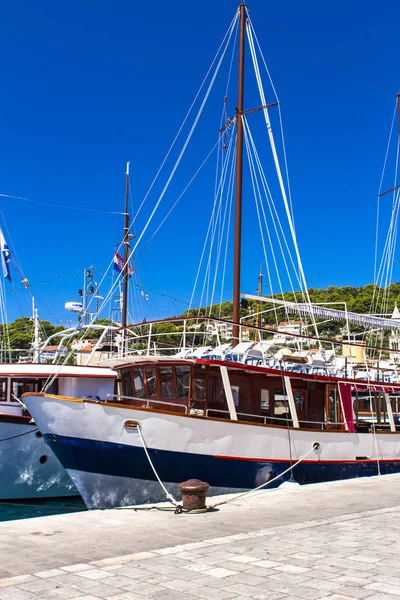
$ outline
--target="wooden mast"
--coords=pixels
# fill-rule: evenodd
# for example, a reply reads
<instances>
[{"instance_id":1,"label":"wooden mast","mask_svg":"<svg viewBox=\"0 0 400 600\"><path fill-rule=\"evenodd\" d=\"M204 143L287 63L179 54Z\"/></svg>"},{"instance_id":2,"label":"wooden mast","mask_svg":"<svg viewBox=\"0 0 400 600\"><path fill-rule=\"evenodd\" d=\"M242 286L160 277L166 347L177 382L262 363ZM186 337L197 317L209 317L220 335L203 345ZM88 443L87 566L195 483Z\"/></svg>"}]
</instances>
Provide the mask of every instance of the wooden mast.
<instances>
[{"instance_id":1,"label":"wooden mast","mask_svg":"<svg viewBox=\"0 0 400 600\"><path fill-rule=\"evenodd\" d=\"M123 338L122 351L124 355L127 349L126 339L127 341L127 332L126 332L128 308L128 291L129 271L128 267L129 253L129 167L130 163L128 160L126 167L126 179L125 200L124 223L124 235L123 239L124 249L123 285L122 312L122 340Z\"/></svg>"},{"instance_id":2,"label":"wooden mast","mask_svg":"<svg viewBox=\"0 0 400 600\"><path fill-rule=\"evenodd\" d=\"M233 320L235 324L233 326L233 347L239 342L240 297L240 278L241 256L241 231L242 209L242 185L243 163L243 123L244 85L244 60L245 38L246 6L243 2L239 7L240 15L240 25L238 77L238 101L236 110L237 126L236 167L235 206L235 223L234 246L234 272L233 295Z\"/></svg>"},{"instance_id":3,"label":"wooden mast","mask_svg":"<svg viewBox=\"0 0 400 600\"><path fill-rule=\"evenodd\" d=\"M262 286L263 276L262 267L262 263L260 263L260 270L258 280L257 294L260 298L262 294ZM261 326L262 318L261 320L259 312L261 311L261 302L258 302L258 311L256 315L256 324L255 322L256 327L257 327ZM258 332L257 328L254 332L254 340L257 341L258 336Z\"/></svg>"}]
</instances>

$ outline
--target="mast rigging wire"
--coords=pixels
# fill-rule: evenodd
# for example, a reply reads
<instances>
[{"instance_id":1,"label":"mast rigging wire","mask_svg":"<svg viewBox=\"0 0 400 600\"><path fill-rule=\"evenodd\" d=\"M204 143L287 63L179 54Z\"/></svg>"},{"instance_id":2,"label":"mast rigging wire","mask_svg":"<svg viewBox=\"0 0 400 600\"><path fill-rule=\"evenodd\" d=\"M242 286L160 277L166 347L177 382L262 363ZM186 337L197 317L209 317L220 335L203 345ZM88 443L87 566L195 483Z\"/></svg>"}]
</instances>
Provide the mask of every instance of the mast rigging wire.
<instances>
[{"instance_id":1,"label":"mast rigging wire","mask_svg":"<svg viewBox=\"0 0 400 600\"><path fill-rule=\"evenodd\" d=\"M123 212L102 210L93 208L76 206L72 205L55 203L54 202L44 201L23 197L1 193L0 192L0 197L20 200L38 204L51 206L59 208L64 208L84 211L100 213L107 214L119 215L123 215Z\"/></svg>"}]
</instances>

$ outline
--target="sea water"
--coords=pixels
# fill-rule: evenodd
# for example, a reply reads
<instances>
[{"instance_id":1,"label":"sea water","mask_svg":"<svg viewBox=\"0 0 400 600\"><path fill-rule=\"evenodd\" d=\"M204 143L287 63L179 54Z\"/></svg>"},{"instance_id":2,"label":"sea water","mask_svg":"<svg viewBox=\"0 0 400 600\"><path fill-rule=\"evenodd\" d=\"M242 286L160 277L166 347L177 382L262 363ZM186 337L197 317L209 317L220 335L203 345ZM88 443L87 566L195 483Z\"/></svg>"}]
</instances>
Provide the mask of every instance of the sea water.
<instances>
[{"instance_id":1,"label":"sea water","mask_svg":"<svg viewBox=\"0 0 400 600\"><path fill-rule=\"evenodd\" d=\"M61 498L34 500L0 501L0 522L52 515L64 514L66 513L79 512L87 510L83 501L80 497L70 497L66 498Z\"/></svg>"}]
</instances>

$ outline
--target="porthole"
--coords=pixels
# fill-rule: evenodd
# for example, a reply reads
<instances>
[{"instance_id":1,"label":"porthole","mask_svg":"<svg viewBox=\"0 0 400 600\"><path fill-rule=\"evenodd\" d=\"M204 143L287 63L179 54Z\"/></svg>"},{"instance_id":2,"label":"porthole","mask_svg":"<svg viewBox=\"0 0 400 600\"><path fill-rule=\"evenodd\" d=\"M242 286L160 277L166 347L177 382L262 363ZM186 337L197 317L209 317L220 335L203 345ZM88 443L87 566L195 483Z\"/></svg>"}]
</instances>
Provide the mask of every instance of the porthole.
<instances>
[{"instance_id":1,"label":"porthole","mask_svg":"<svg viewBox=\"0 0 400 600\"><path fill-rule=\"evenodd\" d=\"M43 436L41 432L39 431L38 430L35 434L35 437L40 438L44 437Z\"/></svg>"},{"instance_id":2,"label":"porthole","mask_svg":"<svg viewBox=\"0 0 400 600\"><path fill-rule=\"evenodd\" d=\"M39 460L40 464L45 464L48 458L48 456L46 455L42 455Z\"/></svg>"}]
</instances>

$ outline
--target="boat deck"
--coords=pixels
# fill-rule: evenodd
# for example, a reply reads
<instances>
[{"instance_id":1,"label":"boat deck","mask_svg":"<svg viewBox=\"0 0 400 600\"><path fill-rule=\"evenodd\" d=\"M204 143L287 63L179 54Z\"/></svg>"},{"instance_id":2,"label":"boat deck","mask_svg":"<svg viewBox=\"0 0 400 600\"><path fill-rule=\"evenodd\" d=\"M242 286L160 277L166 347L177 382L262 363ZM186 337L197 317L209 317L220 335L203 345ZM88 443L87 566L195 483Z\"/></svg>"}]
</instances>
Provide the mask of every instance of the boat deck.
<instances>
[{"instance_id":1,"label":"boat deck","mask_svg":"<svg viewBox=\"0 0 400 600\"><path fill-rule=\"evenodd\" d=\"M206 514L176 515L172 512L123 510L95 511L0 523L0 597L27 600L64 598L91 599L110 597L138 600L144 597L179 600L198 598L238 599L263 597L274 598L324 598L399 597L400 579L396 574L398 567L400 516L398 501L400 474L354 480L340 481L301 487L284 487L227 505Z\"/></svg>"}]
</instances>

